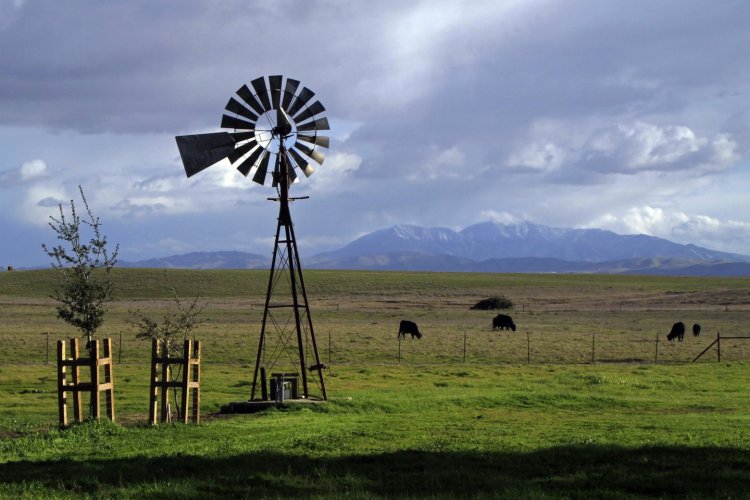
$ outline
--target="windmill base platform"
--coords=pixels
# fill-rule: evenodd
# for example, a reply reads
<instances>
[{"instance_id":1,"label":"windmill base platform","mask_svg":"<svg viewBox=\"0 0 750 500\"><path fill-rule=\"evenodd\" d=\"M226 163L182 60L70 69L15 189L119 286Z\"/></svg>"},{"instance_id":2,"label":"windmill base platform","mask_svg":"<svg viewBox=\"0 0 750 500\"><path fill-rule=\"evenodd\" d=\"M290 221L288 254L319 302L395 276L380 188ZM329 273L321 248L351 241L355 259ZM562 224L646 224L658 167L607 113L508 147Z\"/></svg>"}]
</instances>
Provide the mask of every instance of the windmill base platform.
<instances>
[{"instance_id":1,"label":"windmill base platform","mask_svg":"<svg viewBox=\"0 0 750 500\"><path fill-rule=\"evenodd\" d=\"M299 406L303 406L326 403L324 400L307 398L308 399L286 399L281 403L274 400L255 400L229 403L221 407L220 414L246 414L258 412L270 408L290 408Z\"/></svg>"}]
</instances>

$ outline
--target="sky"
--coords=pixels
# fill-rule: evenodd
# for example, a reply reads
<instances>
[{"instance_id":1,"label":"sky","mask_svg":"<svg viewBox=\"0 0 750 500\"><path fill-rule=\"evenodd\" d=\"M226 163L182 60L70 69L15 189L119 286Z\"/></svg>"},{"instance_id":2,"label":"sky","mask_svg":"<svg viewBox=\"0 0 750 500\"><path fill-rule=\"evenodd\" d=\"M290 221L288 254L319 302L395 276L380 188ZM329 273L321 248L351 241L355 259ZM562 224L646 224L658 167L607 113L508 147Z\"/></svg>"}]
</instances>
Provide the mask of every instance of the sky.
<instances>
[{"instance_id":1,"label":"sky","mask_svg":"<svg viewBox=\"0 0 750 500\"><path fill-rule=\"evenodd\" d=\"M120 259L131 261L196 251L237 250L271 256L278 207L273 188L258 186L227 164L217 164L187 179L173 138L178 135L218 132L224 105L238 88L259 76L282 75L302 81L325 106L332 140L322 167L292 187L292 196L310 196L293 204L292 213L301 256L339 248L365 233L399 224L459 229L488 220L507 223L526 221L556 227L609 229L621 234L644 234L750 256L750 63L750 3L744 1L458 0L239 0L197 1L0 0L0 225L3 229L0 266L36 266L50 263L40 245L57 243L48 219L76 200L80 184L109 241L120 245Z\"/></svg>"}]
</instances>

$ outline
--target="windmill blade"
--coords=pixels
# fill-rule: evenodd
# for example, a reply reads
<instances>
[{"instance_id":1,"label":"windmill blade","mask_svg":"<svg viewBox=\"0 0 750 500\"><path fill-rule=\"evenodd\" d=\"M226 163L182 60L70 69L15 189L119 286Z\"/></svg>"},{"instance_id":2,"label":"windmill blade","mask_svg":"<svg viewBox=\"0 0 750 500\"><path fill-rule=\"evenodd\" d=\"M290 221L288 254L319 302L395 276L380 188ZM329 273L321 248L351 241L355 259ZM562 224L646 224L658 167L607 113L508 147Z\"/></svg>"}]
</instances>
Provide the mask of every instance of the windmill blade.
<instances>
[{"instance_id":1,"label":"windmill blade","mask_svg":"<svg viewBox=\"0 0 750 500\"><path fill-rule=\"evenodd\" d=\"M295 122L299 123L320 113L326 110L320 101L315 101L312 105L304 110L294 117Z\"/></svg>"},{"instance_id":2,"label":"windmill blade","mask_svg":"<svg viewBox=\"0 0 750 500\"><path fill-rule=\"evenodd\" d=\"M281 90L283 75L272 75L274 76L269 76L269 80L271 93L271 103L273 109L278 109L280 102Z\"/></svg>"},{"instance_id":3,"label":"windmill blade","mask_svg":"<svg viewBox=\"0 0 750 500\"><path fill-rule=\"evenodd\" d=\"M297 126L297 130L300 131L329 130L330 128L327 118L323 117Z\"/></svg>"},{"instance_id":4,"label":"windmill blade","mask_svg":"<svg viewBox=\"0 0 750 500\"><path fill-rule=\"evenodd\" d=\"M250 132L229 133L230 136L234 138L235 143L239 143L246 140L250 139L254 139L256 135L255 131L248 131Z\"/></svg>"},{"instance_id":5,"label":"windmill blade","mask_svg":"<svg viewBox=\"0 0 750 500\"><path fill-rule=\"evenodd\" d=\"M293 116L298 113L302 106L303 106L316 94L305 86L300 93L293 102L288 110L288 113Z\"/></svg>"},{"instance_id":6,"label":"windmill blade","mask_svg":"<svg viewBox=\"0 0 750 500\"><path fill-rule=\"evenodd\" d=\"M315 171L314 167L307 161L296 151L292 149L288 151L291 154L299 168L303 171L307 178Z\"/></svg>"},{"instance_id":7,"label":"windmill blade","mask_svg":"<svg viewBox=\"0 0 750 500\"><path fill-rule=\"evenodd\" d=\"M284 109L289 109L289 106L295 96L296 91L300 83L298 80L291 79L287 79L285 86L284 95L281 105Z\"/></svg>"},{"instance_id":8,"label":"windmill blade","mask_svg":"<svg viewBox=\"0 0 750 500\"><path fill-rule=\"evenodd\" d=\"M239 97L251 107L258 115L262 115L264 113L264 109L247 86L248 85L243 85L236 93Z\"/></svg>"},{"instance_id":9,"label":"windmill blade","mask_svg":"<svg viewBox=\"0 0 750 500\"><path fill-rule=\"evenodd\" d=\"M233 164L258 145L254 139L238 147L236 147L228 157L229 161Z\"/></svg>"},{"instance_id":10,"label":"windmill blade","mask_svg":"<svg viewBox=\"0 0 750 500\"><path fill-rule=\"evenodd\" d=\"M269 100L268 93L264 77L259 77L251 82L257 96L262 104L265 111L271 111L271 104Z\"/></svg>"},{"instance_id":11,"label":"windmill blade","mask_svg":"<svg viewBox=\"0 0 750 500\"><path fill-rule=\"evenodd\" d=\"M318 136L316 135L310 136L302 134L298 134L297 139L322 147L329 148L329 137L323 136Z\"/></svg>"},{"instance_id":12,"label":"windmill blade","mask_svg":"<svg viewBox=\"0 0 750 500\"><path fill-rule=\"evenodd\" d=\"M277 111L276 124L276 128L281 136L288 136L292 131L292 127L291 120L283 108L284 107L280 107L275 111Z\"/></svg>"},{"instance_id":13,"label":"windmill blade","mask_svg":"<svg viewBox=\"0 0 750 500\"><path fill-rule=\"evenodd\" d=\"M175 137L180 154L187 176L190 177L210 166L225 158L233 151L235 144L234 139L226 132L193 135L179 136Z\"/></svg>"},{"instance_id":14,"label":"windmill blade","mask_svg":"<svg viewBox=\"0 0 750 500\"><path fill-rule=\"evenodd\" d=\"M255 123L249 122L232 116L226 115L222 115L221 128L225 128L245 130L255 130Z\"/></svg>"},{"instance_id":15,"label":"windmill blade","mask_svg":"<svg viewBox=\"0 0 750 500\"><path fill-rule=\"evenodd\" d=\"M323 154L318 151L316 151L299 142L295 142L294 148L300 149L301 152L315 160L318 164L322 165L325 157Z\"/></svg>"},{"instance_id":16,"label":"windmill blade","mask_svg":"<svg viewBox=\"0 0 750 500\"><path fill-rule=\"evenodd\" d=\"M234 113L244 117L248 119L252 122L256 122L259 117L244 106L236 100L234 98L230 98L225 108L226 110Z\"/></svg>"},{"instance_id":17,"label":"windmill blade","mask_svg":"<svg viewBox=\"0 0 750 500\"><path fill-rule=\"evenodd\" d=\"M261 160L257 170L252 180L260 185L264 184L268 166L270 156L270 152L266 150Z\"/></svg>"},{"instance_id":18,"label":"windmill blade","mask_svg":"<svg viewBox=\"0 0 750 500\"><path fill-rule=\"evenodd\" d=\"M246 177L247 176L261 154L265 151L263 147L258 147L243 161L237 166L237 170L241 173Z\"/></svg>"},{"instance_id":19,"label":"windmill blade","mask_svg":"<svg viewBox=\"0 0 750 500\"><path fill-rule=\"evenodd\" d=\"M286 154L284 160L288 167L287 172L290 184L297 180L298 176L295 169L295 165L291 158Z\"/></svg>"}]
</instances>

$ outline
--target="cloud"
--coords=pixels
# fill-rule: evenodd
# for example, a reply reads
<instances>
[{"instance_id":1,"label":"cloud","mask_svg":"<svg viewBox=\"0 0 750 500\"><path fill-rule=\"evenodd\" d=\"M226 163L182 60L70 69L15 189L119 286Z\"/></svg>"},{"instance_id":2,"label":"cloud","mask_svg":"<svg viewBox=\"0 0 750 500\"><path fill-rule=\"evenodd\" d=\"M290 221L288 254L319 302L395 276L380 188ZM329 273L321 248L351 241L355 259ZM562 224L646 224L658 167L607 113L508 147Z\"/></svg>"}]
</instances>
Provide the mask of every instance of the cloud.
<instances>
[{"instance_id":1,"label":"cloud","mask_svg":"<svg viewBox=\"0 0 750 500\"><path fill-rule=\"evenodd\" d=\"M591 227L601 227L627 234L643 234L659 237L686 244L691 243L712 249L733 252L744 242L750 240L750 223L742 221L728 219L724 220L706 215L696 214L689 214L683 211L660 207L643 206L629 208L625 213L619 216L610 213L600 217L592 223Z\"/></svg>"},{"instance_id":2,"label":"cloud","mask_svg":"<svg viewBox=\"0 0 750 500\"><path fill-rule=\"evenodd\" d=\"M48 169L47 163L40 159L35 159L24 163L19 167L15 169L11 169L4 172L0 173L0 187L13 187L46 176Z\"/></svg>"},{"instance_id":3,"label":"cloud","mask_svg":"<svg viewBox=\"0 0 750 500\"><path fill-rule=\"evenodd\" d=\"M561 129L562 124L552 121L533 124L527 138L513 151L507 161L508 166L525 168L544 173L565 170L565 178L574 182L587 180L586 171L602 175L621 174L632 175L652 171L659 172L682 171L703 175L722 171L735 165L740 158L737 144L728 133L717 133L712 138L697 135L690 127L682 125L658 125L641 121L637 121L604 127L595 127L583 132L580 125L571 124L570 129L578 131L575 135Z\"/></svg>"},{"instance_id":4,"label":"cloud","mask_svg":"<svg viewBox=\"0 0 750 500\"><path fill-rule=\"evenodd\" d=\"M405 175L405 178L412 181L421 182L425 180L436 181L449 179L466 178L472 178L481 172L482 170L472 165L467 164L466 156L460 148L456 146L452 146L448 148L441 148L437 146L432 146L428 154L429 156L423 159L423 164L412 172Z\"/></svg>"},{"instance_id":5,"label":"cloud","mask_svg":"<svg viewBox=\"0 0 750 500\"><path fill-rule=\"evenodd\" d=\"M538 171L547 172L558 169L564 162L566 158L566 152L562 148L551 142L532 142L521 147L521 149L512 153L507 162L508 166L527 168Z\"/></svg>"},{"instance_id":6,"label":"cloud","mask_svg":"<svg viewBox=\"0 0 750 500\"><path fill-rule=\"evenodd\" d=\"M23 164L20 168L20 177L22 181L24 181L44 175L47 171L47 164L43 160L37 159Z\"/></svg>"},{"instance_id":7,"label":"cloud","mask_svg":"<svg viewBox=\"0 0 750 500\"><path fill-rule=\"evenodd\" d=\"M348 190L352 188L353 176L360 168L362 164L362 158L356 153L349 151L334 151L325 158L323 165L313 164L317 170L308 178L300 174L298 188L295 185L295 189L310 189L311 191L328 192L336 190Z\"/></svg>"},{"instance_id":8,"label":"cloud","mask_svg":"<svg viewBox=\"0 0 750 500\"><path fill-rule=\"evenodd\" d=\"M688 127L672 125L660 126L639 121L629 124L620 124L614 127L596 132L590 136L584 145L581 160L586 167L607 173L634 173L647 170L667 171L672 170L687 170L708 171L721 170L733 164L739 157L736 153L737 146L728 134L722 133L718 134L712 139L700 137Z\"/></svg>"},{"instance_id":9,"label":"cloud","mask_svg":"<svg viewBox=\"0 0 750 500\"><path fill-rule=\"evenodd\" d=\"M72 199L62 187L44 183L40 183L30 187L20 205L17 209L17 216L22 220L30 224L37 226L46 226L50 221L50 216L59 217L59 205L62 205L64 210L70 201L62 201Z\"/></svg>"}]
</instances>

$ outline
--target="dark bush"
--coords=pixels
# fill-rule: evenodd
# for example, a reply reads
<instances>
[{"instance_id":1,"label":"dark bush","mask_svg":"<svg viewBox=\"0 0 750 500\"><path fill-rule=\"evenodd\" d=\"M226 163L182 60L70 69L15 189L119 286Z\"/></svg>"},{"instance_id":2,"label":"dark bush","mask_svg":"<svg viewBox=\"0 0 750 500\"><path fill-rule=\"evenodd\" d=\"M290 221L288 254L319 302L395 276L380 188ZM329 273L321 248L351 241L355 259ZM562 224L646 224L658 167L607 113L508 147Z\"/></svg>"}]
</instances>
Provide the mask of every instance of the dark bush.
<instances>
[{"instance_id":1,"label":"dark bush","mask_svg":"<svg viewBox=\"0 0 750 500\"><path fill-rule=\"evenodd\" d=\"M481 300L471 307L471 309L485 310L502 309L509 309L513 307L513 304L511 300L506 298L503 295L498 297L493 297Z\"/></svg>"}]
</instances>

